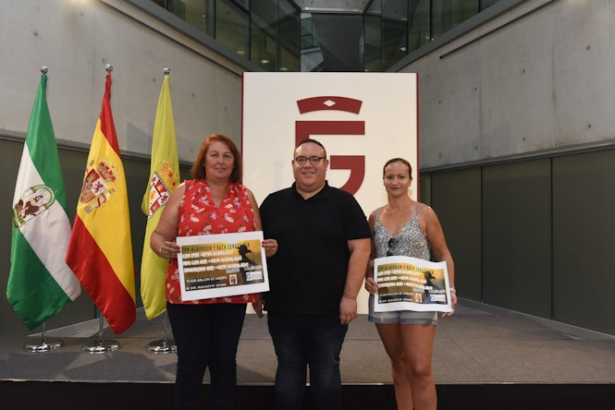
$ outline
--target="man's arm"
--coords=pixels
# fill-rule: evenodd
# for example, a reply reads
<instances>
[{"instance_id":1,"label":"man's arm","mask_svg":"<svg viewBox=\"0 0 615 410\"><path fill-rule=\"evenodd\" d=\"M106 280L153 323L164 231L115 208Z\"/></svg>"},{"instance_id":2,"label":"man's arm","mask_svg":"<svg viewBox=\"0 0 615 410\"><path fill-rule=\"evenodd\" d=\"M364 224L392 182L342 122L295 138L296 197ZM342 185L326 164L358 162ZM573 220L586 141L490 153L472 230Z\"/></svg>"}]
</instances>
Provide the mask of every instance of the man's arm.
<instances>
[{"instance_id":1,"label":"man's arm","mask_svg":"<svg viewBox=\"0 0 615 410\"><path fill-rule=\"evenodd\" d=\"M348 240L348 244L350 255L346 283L344 289L344 294L340 302L340 320L341 324L349 324L357 315L357 303L356 298L362 285L371 249L371 240L367 238Z\"/></svg>"}]
</instances>

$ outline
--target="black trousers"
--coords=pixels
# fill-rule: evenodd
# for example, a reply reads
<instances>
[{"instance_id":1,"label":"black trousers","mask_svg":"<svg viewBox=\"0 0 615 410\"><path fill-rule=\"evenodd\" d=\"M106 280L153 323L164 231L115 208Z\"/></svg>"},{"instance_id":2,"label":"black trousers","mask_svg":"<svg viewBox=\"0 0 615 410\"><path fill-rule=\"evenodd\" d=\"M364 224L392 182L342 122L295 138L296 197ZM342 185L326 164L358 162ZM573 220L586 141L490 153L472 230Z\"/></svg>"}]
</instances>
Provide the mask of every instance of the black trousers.
<instances>
[{"instance_id":1,"label":"black trousers","mask_svg":"<svg viewBox=\"0 0 615 410\"><path fill-rule=\"evenodd\" d=\"M206 370L209 366L211 380L210 410L235 410L236 383L236 353L245 316L246 304L227 304L187 305L167 303L167 310L177 348L178 358L175 389L175 410L203 409L203 378Z\"/></svg>"},{"instance_id":2,"label":"black trousers","mask_svg":"<svg viewBox=\"0 0 615 410\"><path fill-rule=\"evenodd\" d=\"M340 353L345 336L349 325L341 325L339 317L335 315L326 316L310 315L284 314L268 312L268 324L278 361L275 383L275 401L277 410L300 410L307 379L307 370L309 367L311 389L319 410L342 410L341 396Z\"/></svg>"}]
</instances>

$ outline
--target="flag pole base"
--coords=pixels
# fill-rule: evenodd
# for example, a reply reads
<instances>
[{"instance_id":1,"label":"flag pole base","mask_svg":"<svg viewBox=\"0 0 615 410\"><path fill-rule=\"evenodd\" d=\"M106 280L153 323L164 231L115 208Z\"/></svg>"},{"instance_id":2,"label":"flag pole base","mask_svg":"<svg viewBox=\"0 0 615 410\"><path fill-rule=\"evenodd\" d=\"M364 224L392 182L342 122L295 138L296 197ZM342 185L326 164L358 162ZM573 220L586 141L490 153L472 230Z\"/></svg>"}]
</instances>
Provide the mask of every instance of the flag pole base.
<instances>
[{"instance_id":1,"label":"flag pole base","mask_svg":"<svg viewBox=\"0 0 615 410\"><path fill-rule=\"evenodd\" d=\"M99 313L99 328L98 337L94 340L85 343L82 347L82 351L92 354L103 354L109 352L118 350L120 346L118 341L110 339L103 339L104 321L103 315ZM97 307L98 312L100 312Z\"/></svg>"},{"instance_id":2,"label":"flag pole base","mask_svg":"<svg viewBox=\"0 0 615 410\"><path fill-rule=\"evenodd\" d=\"M46 352L62 348L64 344L62 340L57 339L44 339L37 343L28 343L24 344L23 349L24 351L29 352L37 353Z\"/></svg>"},{"instance_id":3,"label":"flag pole base","mask_svg":"<svg viewBox=\"0 0 615 410\"><path fill-rule=\"evenodd\" d=\"M82 351L92 354L100 354L118 350L119 348L119 342L115 340L109 340L97 339L87 343L82 346Z\"/></svg>"},{"instance_id":4,"label":"flag pole base","mask_svg":"<svg viewBox=\"0 0 615 410\"><path fill-rule=\"evenodd\" d=\"M173 339L167 340L157 340L150 343L146 346L146 350L151 353L156 354L168 354L177 352L177 347Z\"/></svg>"}]
</instances>

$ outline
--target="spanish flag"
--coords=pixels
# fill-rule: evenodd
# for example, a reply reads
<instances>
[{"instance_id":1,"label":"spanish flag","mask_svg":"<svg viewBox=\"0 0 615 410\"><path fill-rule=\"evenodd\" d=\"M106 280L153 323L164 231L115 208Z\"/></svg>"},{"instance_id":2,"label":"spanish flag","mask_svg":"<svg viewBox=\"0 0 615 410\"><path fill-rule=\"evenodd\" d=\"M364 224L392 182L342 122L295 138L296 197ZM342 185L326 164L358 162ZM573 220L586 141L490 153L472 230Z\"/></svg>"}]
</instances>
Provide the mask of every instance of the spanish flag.
<instances>
[{"instance_id":1,"label":"spanish flag","mask_svg":"<svg viewBox=\"0 0 615 410\"><path fill-rule=\"evenodd\" d=\"M168 260L159 257L150 247L150 236L157 226L164 207L172 192L177 186L179 182L179 166L173 113L170 94L169 76L165 75L158 103L153 134L150 179L142 203L142 210L148 217L144 241L141 269L141 295L146 315L150 320L158 316L166 310L165 283L165 277Z\"/></svg>"},{"instance_id":2,"label":"spanish flag","mask_svg":"<svg viewBox=\"0 0 615 410\"><path fill-rule=\"evenodd\" d=\"M135 285L126 180L116 135L110 103L111 73L108 72L100 117L94 133L78 204L67 254L66 261L109 324L115 334L120 334L131 326L136 318Z\"/></svg>"}]
</instances>

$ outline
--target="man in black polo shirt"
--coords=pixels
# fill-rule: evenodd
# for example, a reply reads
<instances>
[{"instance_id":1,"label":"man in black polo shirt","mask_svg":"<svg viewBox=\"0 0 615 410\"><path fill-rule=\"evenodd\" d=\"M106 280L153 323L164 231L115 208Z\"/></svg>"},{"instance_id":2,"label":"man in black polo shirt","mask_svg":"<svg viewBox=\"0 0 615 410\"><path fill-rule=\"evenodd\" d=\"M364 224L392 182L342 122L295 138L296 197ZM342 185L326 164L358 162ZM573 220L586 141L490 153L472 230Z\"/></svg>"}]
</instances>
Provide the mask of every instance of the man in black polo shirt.
<instances>
[{"instance_id":1,"label":"man in black polo shirt","mask_svg":"<svg viewBox=\"0 0 615 410\"><path fill-rule=\"evenodd\" d=\"M324 145L312 139L305 139L296 147L292 163L295 181L292 187L270 194L261 205L260 212L265 237L276 238L279 247L276 255L268 259L270 291L265 297L265 308L268 312L268 322L278 361L275 384L276 408L280 410L300 410L306 382L306 365L310 370L310 386L319 409L341 409L341 382L339 366L339 356L348 325L358 315L356 298L362 284L371 248L371 232L362 209L351 194L329 186L325 178L328 162Z\"/></svg>"}]
</instances>

